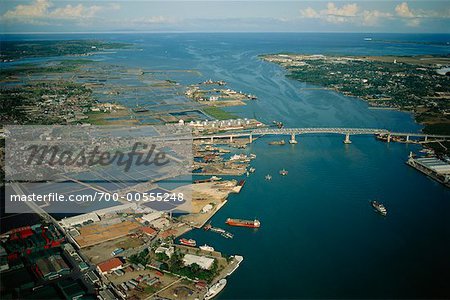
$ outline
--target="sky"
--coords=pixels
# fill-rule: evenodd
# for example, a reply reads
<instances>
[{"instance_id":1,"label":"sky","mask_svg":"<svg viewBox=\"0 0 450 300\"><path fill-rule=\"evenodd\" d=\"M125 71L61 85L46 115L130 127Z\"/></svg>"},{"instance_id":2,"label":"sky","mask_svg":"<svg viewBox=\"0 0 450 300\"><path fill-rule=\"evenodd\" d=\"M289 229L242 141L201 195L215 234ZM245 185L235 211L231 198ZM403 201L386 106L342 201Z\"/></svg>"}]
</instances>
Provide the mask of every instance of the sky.
<instances>
[{"instance_id":1,"label":"sky","mask_svg":"<svg viewBox=\"0 0 450 300\"><path fill-rule=\"evenodd\" d=\"M94 1L80 0L76 1L66 0L0 0L0 33L20 33L41 32L45 33L62 32L223 32L385 32L414 33L450 33L450 0L430 1L390 1L386 0L372 1L367 0L351 1L285 1L275 0L255 1L251 0L237 1L210 0L206 1L176 0L157 1L149 0L120 0L114 1L98 0Z\"/></svg>"}]
</instances>

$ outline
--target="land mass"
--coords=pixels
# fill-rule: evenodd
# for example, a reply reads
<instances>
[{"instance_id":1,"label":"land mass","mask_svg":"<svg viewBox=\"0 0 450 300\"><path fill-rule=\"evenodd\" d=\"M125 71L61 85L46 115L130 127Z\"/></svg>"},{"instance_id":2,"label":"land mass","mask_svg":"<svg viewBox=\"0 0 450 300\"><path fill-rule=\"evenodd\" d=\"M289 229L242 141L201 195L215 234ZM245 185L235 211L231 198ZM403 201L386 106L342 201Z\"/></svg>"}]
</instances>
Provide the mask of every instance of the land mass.
<instances>
[{"instance_id":1,"label":"land mass","mask_svg":"<svg viewBox=\"0 0 450 300\"><path fill-rule=\"evenodd\" d=\"M321 86L335 90L349 96L357 97L367 101L372 108L387 109L398 109L413 112L417 122L425 125L424 132L440 134L450 134L450 80L448 69L450 62L450 56L346 56L324 55L285 54L261 55L264 60L282 65L290 73L286 76L299 81Z\"/></svg>"},{"instance_id":2,"label":"land mass","mask_svg":"<svg viewBox=\"0 0 450 300\"><path fill-rule=\"evenodd\" d=\"M83 56L87 56L97 52L125 48L130 46L130 44L122 43L105 42L96 40L60 40L56 41L35 41L31 42L17 41L2 41L2 50L0 56L0 61L5 62L15 61L26 58L48 57L70 55Z\"/></svg>"}]
</instances>

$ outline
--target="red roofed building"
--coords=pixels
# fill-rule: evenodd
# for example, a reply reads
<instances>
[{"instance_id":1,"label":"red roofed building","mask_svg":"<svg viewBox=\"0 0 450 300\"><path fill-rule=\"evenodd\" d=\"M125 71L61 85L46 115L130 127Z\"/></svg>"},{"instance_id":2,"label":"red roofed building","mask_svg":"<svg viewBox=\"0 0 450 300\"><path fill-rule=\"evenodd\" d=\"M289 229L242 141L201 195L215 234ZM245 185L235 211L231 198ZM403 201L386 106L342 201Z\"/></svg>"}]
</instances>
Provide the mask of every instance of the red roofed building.
<instances>
[{"instance_id":1,"label":"red roofed building","mask_svg":"<svg viewBox=\"0 0 450 300\"><path fill-rule=\"evenodd\" d=\"M156 235L157 231L154 229L150 227L141 227L140 229L146 234L150 236L152 236Z\"/></svg>"},{"instance_id":2,"label":"red roofed building","mask_svg":"<svg viewBox=\"0 0 450 300\"><path fill-rule=\"evenodd\" d=\"M164 239L169 237L172 236L174 236L178 233L176 232L178 231L171 229L165 231L160 234L160 237Z\"/></svg>"},{"instance_id":3,"label":"red roofed building","mask_svg":"<svg viewBox=\"0 0 450 300\"><path fill-rule=\"evenodd\" d=\"M104 275L106 274L122 268L123 264L123 262L118 258L113 258L106 261L99 263L97 266L99 272Z\"/></svg>"}]
</instances>

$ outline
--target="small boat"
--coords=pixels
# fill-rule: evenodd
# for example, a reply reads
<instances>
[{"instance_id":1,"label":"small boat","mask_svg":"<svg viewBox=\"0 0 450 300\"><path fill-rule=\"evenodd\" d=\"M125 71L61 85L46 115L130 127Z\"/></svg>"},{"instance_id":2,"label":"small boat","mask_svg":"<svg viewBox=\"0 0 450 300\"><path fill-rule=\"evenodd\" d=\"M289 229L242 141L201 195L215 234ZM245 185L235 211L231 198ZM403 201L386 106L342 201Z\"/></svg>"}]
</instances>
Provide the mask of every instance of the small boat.
<instances>
[{"instance_id":1,"label":"small boat","mask_svg":"<svg viewBox=\"0 0 450 300\"><path fill-rule=\"evenodd\" d=\"M211 229L212 227L213 226L209 223L207 224L202 228L206 231L207 231Z\"/></svg>"},{"instance_id":2,"label":"small boat","mask_svg":"<svg viewBox=\"0 0 450 300\"><path fill-rule=\"evenodd\" d=\"M269 174L268 173L265 177L266 180L270 181L272 178L273 177Z\"/></svg>"},{"instance_id":3,"label":"small boat","mask_svg":"<svg viewBox=\"0 0 450 300\"><path fill-rule=\"evenodd\" d=\"M195 247L196 245L196 241L192 239L186 239L182 238L179 240L180 244L192 247Z\"/></svg>"},{"instance_id":4,"label":"small boat","mask_svg":"<svg viewBox=\"0 0 450 300\"><path fill-rule=\"evenodd\" d=\"M283 169L279 171L279 174L283 176L286 176L288 173L288 171L284 169Z\"/></svg>"},{"instance_id":5,"label":"small boat","mask_svg":"<svg viewBox=\"0 0 450 300\"><path fill-rule=\"evenodd\" d=\"M273 120L273 125L274 123L277 127L281 129L283 127L283 123L282 122L274 121Z\"/></svg>"},{"instance_id":6,"label":"small boat","mask_svg":"<svg viewBox=\"0 0 450 300\"><path fill-rule=\"evenodd\" d=\"M371 201L371 204L374 209L382 215L385 216L387 215L387 211L383 204L379 203L380 202L373 200L375 201Z\"/></svg>"},{"instance_id":7,"label":"small boat","mask_svg":"<svg viewBox=\"0 0 450 300\"><path fill-rule=\"evenodd\" d=\"M256 169L252 167L250 167L249 170L250 173L254 173Z\"/></svg>"},{"instance_id":8,"label":"small boat","mask_svg":"<svg viewBox=\"0 0 450 300\"><path fill-rule=\"evenodd\" d=\"M207 300L209 300L215 297L216 296L223 290L227 283L227 280L225 279L221 279L220 281L210 287L205 295L204 299Z\"/></svg>"},{"instance_id":9,"label":"small boat","mask_svg":"<svg viewBox=\"0 0 450 300\"><path fill-rule=\"evenodd\" d=\"M202 250L212 252L214 251L214 248L205 244L205 245L198 247Z\"/></svg>"},{"instance_id":10,"label":"small boat","mask_svg":"<svg viewBox=\"0 0 450 300\"><path fill-rule=\"evenodd\" d=\"M225 230L221 228L211 227L210 230L214 232L222 234L225 233Z\"/></svg>"},{"instance_id":11,"label":"small boat","mask_svg":"<svg viewBox=\"0 0 450 300\"><path fill-rule=\"evenodd\" d=\"M275 141L269 142L269 145L285 145L285 140L283 139L279 141Z\"/></svg>"},{"instance_id":12,"label":"small boat","mask_svg":"<svg viewBox=\"0 0 450 300\"><path fill-rule=\"evenodd\" d=\"M223 237L232 239L234 236L232 233L226 231L221 234Z\"/></svg>"}]
</instances>

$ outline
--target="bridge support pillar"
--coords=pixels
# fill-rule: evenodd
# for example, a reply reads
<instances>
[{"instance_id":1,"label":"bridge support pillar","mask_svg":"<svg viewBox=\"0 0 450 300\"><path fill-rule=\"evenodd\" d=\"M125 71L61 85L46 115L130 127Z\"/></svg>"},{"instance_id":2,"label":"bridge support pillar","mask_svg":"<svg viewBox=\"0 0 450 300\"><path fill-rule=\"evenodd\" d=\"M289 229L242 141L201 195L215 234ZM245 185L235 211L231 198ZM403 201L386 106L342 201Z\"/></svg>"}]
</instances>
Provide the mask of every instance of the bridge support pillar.
<instances>
[{"instance_id":1,"label":"bridge support pillar","mask_svg":"<svg viewBox=\"0 0 450 300\"><path fill-rule=\"evenodd\" d=\"M426 142L428 140L428 136L426 134L424 141Z\"/></svg>"},{"instance_id":2,"label":"bridge support pillar","mask_svg":"<svg viewBox=\"0 0 450 300\"><path fill-rule=\"evenodd\" d=\"M231 134L230 139L230 143L234 142L233 141L233 136Z\"/></svg>"},{"instance_id":3,"label":"bridge support pillar","mask_svg":"<svg viewBox=\"0 0 450 300\"><path fill-rule=\"evenodd\" d=\"M211 137L210 140L212 144L214 140L214 137Z\"/></svg>"},{"instance_id":4,"label":"bridge support pillar","mask_svg":"<svg viewBox=\"0 0 450 300\"><path fill-rule=\"evenodd\" d=\"M345 144L351 144L352 143L350 139L350 134L348 133L346 133L345 140L342 142Z\"/></svg>"},{"instance_id":5,"label":"bridge support pillar","mask_svg":"<svg viewBox=\"0 0 450 300\"><path fill-rule=\"evenodd\" d=\"M252 143L253 141L253 137L251 133L249 136L249 143Z\"/></svg>"},{"instance_id":6,"label":"bridge support pillar","mask_svg":"<svg viewBox=\"0 0 450 300\"><path fill-rule=\"evenodd\" d=\"M387 139L387 141L389 144L391 140L391 136L389 132Z\"/></svg>"},{"instance_id":7,"label":"bridge support pillar","mask_svg":"<svg viewBox=\"0 0 450 300\"><path fill-rule=\"evenodd\" d=\"M299 142L296 141L295 134L291 134L291 139L289 141L290 144L296 144Z\"/></svg>"},{"instance_id":8,"label":"bridge support pillar","mask_svg":"<svg viewBox=\"0 0 450 300\"><path fill-rule=\"evenodd\" d=\"M406 140L407 144L410 140L409 141L410 137L408 134L406 137Z\"/></svg>"}]
</instances>

